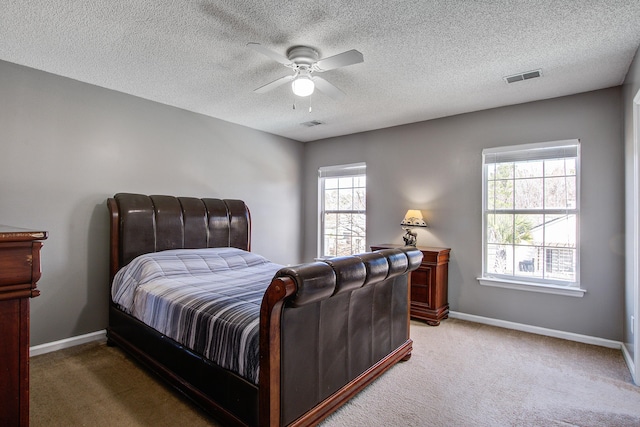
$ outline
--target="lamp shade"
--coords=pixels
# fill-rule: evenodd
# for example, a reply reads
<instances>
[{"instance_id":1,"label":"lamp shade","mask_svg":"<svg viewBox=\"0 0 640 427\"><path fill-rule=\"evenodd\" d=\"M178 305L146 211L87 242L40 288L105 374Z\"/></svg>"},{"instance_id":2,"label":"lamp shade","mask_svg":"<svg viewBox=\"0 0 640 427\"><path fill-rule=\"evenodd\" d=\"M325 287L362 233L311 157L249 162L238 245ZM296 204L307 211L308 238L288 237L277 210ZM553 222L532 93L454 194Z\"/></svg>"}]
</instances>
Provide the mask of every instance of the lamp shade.
<instances>
[{"instance_id":1,"label":"lamp shade","mask_svg":"<svg viewBox=\"0 0 640 427\"><path fill-rule=\"evenodd\" d=\"M423 227L427 227L427 225L423 218L422 212L420 210L416 210L410 209L406 213L404 218L401 223L402 226L410 226Z\"/></svg>"},{"instance_id":2,"label":"lamp shade","mask_svg":"<svg viewBox=\"0 0 640 427\"><path fill-rule=\"evenodd\" d=\"M294 94L301 97L305 97L311 95L314 91L315 86L313 81L307 76L298 76L292 83L292 90Z\"/></svg>"}]
</instances>

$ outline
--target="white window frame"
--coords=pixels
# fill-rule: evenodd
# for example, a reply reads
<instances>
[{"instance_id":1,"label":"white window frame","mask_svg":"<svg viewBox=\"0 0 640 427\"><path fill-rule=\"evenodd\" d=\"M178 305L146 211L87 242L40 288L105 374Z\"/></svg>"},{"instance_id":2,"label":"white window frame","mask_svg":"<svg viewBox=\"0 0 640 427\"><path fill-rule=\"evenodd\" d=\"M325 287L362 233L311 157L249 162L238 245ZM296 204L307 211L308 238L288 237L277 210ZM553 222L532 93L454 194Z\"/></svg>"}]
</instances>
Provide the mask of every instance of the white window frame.
<instances>
[{"instance_id":1,"label":"white window frame","mask_svg":"<svg viewBox=\"0 0 640 427\"><path fill-rule=\"evenodd\" d=\"M580 142L576 139L569 140L555 141L491 148L482 150L482 275L478 280L481 285L571 296L582 297L586 291L580 287L580 240L579 236L580 208ZM514 274L503 274L489 273L487 267L488 255L487 228L488 216L500 211L490 210L487 205L488 179L488 166L503 161L522 161L572 157L575 155L576 161L576 209L553 209L519 210L514 207L503 211L515 215L519 213L537 213L554 214L571 213L576 215L575 228L576 255L575 268L575 281L566 281L516 275L514 266Z\"/></svg>"},{"instance_id":2,"label":"white window frame","mask_svg":"<svg viewBox=\"0 0 640 427\"><path fill-rule=\"evenodd\" d=\"M355 177L364 175L366 180L366 162L320 167L318 171L318 210L319 214L318 227L318 259L327 258L324 254L325 236L324 230L325 226L324 220L326 211L324 198L325 192L325 178ZM342 211L346 213L363 214L366 216L366 206L364 211ZM365 251L368 246L366 242L366 231L365 234Z\"/></svg>"}]
</instances>

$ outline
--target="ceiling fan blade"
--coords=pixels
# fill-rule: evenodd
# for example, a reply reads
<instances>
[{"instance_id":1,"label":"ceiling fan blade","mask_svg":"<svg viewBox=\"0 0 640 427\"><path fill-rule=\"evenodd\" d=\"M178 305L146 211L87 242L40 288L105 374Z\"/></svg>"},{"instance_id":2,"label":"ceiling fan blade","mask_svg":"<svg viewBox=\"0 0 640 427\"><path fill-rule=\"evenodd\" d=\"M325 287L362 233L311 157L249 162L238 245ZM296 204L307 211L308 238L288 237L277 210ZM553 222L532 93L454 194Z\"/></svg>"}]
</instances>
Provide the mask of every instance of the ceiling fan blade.
<instances>
[{"instance_id":1,"label":"ceiling fan blade","mask_svg":"<svg viewBox=\"0 0 640 427\"><path fill-rule=\"evenodd\" d=\"M363 62L364 60L362 53L356 50L350 50L345 52L326 58L320 60L316 62L317 67L319 72L326 71L341 67L347 66Z\"/></svg>"},{"instance_id":2,"label":"ceiling fan blade","mask_svg":"<svg viewBox=\"0 0 640 427\"><path fill-rule=\"evenodd\" d=\"M312 79L316 86L316 88L333 99L335 100L339 100L343 99L346 95L344 92L326 80L322 78L317 76L313 76Z\"/></svg>"},{"instance_id":3,"label":"ceiling fan blade","mask_svg":"<svg viewBox=\"0 0 640 427\"><path fill-rule=\"evenodd\" d=\"M289 59L284 56L277 53L265 47L258 43L249 42L246 46L252 49L269 57L282 64L287 65L291 63Z\"/></svg>"},{"instance_id":4,"label":"ceiling fan blade","mask_svg":"<svg viewBox=\"0 0 640 427\"><path fill-rule=\"evenodd\" d=\"M273 81L254 90L254 92L259 93L264 93L282 85L293 80L295 76L293 75L287 75Z\"/></svg>"}]
</instances>

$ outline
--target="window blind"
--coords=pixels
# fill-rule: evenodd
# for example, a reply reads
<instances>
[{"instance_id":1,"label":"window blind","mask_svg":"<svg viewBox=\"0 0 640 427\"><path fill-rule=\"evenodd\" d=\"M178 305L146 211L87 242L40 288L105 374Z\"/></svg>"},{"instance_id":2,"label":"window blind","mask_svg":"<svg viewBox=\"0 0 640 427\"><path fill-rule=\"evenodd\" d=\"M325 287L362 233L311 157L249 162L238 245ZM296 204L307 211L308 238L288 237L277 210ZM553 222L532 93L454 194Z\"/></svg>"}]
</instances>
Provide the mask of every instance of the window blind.
<instances>
[{"instance_id":1,"label":"window blind","mask_svg":"<svg viewBox=\"0 0 640 427\"><path fill-rule=\"evenodd\" d=\"M526 144L514 146L503 147L484 149L482 152L484 165L489 164L541 160L567 158L574 158L578 157L579 145L579 139L541 143Z\"/></svg>"},{"instance_id":2,"label":"window blind","mask_svg":"<svg viewBox=\"0 0 640 427\"><path fill-rule=\"evenodd\" d=\"M366 163L355 163L351 164L341 165L325 167L320 167L318 172L319 174L319 178L340 177L347 177L365 175L366 173Z\"/></svg>"}]
</instances>

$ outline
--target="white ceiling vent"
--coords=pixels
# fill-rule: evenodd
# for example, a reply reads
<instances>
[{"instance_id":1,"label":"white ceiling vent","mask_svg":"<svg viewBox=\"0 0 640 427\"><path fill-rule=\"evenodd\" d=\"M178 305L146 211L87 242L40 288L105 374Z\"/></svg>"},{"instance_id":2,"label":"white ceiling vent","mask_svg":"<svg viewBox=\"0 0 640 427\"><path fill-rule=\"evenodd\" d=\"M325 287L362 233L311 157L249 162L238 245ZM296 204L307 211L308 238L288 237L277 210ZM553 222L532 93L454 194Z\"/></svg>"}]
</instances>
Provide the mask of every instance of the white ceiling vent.
<instances>
[{"instance_id":1,"label":"white ceiling vent","mask_svg":"<svg viewBox=\"0 0 640 427\"><path fill-rule=\"evenodd\" d=\"M541 77L542 73L541 74L541 69L537 69L539 70L535 70L504 77L505 82L508 83L514 83L514 82L526 80Z\"/></svg>"},{"instance_id":2,"label":"white ceiling vent","mask_svg":"<svg viewBox=\"0 0 640 427\"><path fill-rule=\"evenodd\" d=\"M301 125L308 127L312 127L324 124L325 123L317 120L314 120L310 121L301 123Z\"/></svg>"}]
</instances>

